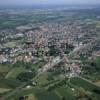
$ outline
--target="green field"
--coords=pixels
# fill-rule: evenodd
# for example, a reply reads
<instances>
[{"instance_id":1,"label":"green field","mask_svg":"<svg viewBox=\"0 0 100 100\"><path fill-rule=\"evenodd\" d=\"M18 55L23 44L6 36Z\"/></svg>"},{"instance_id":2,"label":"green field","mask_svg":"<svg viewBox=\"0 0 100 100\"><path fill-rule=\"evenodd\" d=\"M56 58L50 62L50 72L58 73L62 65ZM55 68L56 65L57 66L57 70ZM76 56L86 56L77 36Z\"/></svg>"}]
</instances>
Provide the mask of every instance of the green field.
<instances>
[{"instance_id":1,"label":"green field","mask_svg":"<svg viewBox=\"0 0 100 100\"><path fill-rule=\"evenodd\" d=\"M1 77L5 77L7 73L11 70L11 67L7 66L9 65L4 65L0 64L0 75Z\"/></svg>"},{"instance_id":2,"label":"green field","mask_svg":"<svg viewBox=\"0 0 100 100\"><path fill-rule=\"evenodd\" d=\"M79 89L80 89L83 91L84 89L84 93L90 97L91 98L93 98L93 100L99 100L100 98L100 86L97 85L93 83L92 82L85 79L79 78L80 77L75 77L71 79L70 82L71 83L76 87ZM81 89L81 88L82 88L83 89ZM85 93L85 91L86 91L86 92Z\"/></svg>"},{"instance_id":3,"label":"green field","mask_svg":"<svg viewBox=\"0 0 100 100\"><path fill-rule=\"evenodd\" d=\"M46 91L42 88L43 89L36 87L29 89L23 89L19 91L14 93L12 96L8 97L8 99L6 100L10 100L14 97L15 98L17 98L21 96L29 96L29 98L31 98L31 99L32 100L52 100L50 99L55 100L61 100L58 95L54 92L48 92ZM30 97L30 93L31 95L31 97Z\"/></svg>"},{"instance_id":4,"label":"green field","mask_svg":"<svg viewBox=\"0 0 100 100\"><path fill-rule=\"evenodd\" d=\"M89 91L93 91L95 89L100 89L100 87L98 86L97 86L91 82L89 81L84 80L78 77L75 77L70 80L71 83L80 87L82 87L87 90Z\"/></svg>"},{"instance_id":5,"label":"green field","mask_svg":"<svg viewBox=\"0 0 100 100\"><path fill-rule=\"evenodd\" d=\"M48 76L47 73L44 73L44 74L40 76L40 77L35 80L37 82L38 82L39 85L44 85L50 82L47 80Z\"/></svg>"},{"instance_id":6,"label":"green field","mask_svg":"<svg viewBox=\"0 0 100 100\"><path fill-rule=\"evenodd\" d=\"M44 92L36 94L37 100L61 100L58 95L54 92L50 92L44 91Z\"/></svg>"},{"instance_id":7,"label":"green field","mask_svg":"<svg viewBox=\"0 0 100 100\"><path fill-rule=\"evenodd\" d=\"M1 65L0 63L0 73L5 72L7 72L11 69L7 66L5 65Z\"/></svg>"},{"instance_id":8,"label":"green field","mask_svg":"<svg viewBox=\"0 0 100 100\"><path fill-rule=\"evenodd\" d=\"M21 83L21 82L15 79L8 79L0 78L0 88L14 88L18 87Z\"/></svg>"},{"instance_id":9,"label":"green field","mask_svg":"<svg viewBox=\"0 0 100 100\"><path fill-rule=\"evenodd\" d=\"M23 67L14 67L16 68L12 68L10 72L9 70L9 72L6 76L6 78L15 78L21 73L26 71L27 70Z\"/></svg>"},{"instance_id":10,"label":"green field","mask_svg":"<svg viewBox=\"0 0 100 100\"><path fill-rule=\"evenodd\" d=\"M64 100L76 100L73 92L69 86L65 85L60 87L59 87L55 89L55 92L62 98L64 98Z\"/></svg>"},{"instance_id":11,"label":"green field","mask_svg":"<svg viewBox=\"0 0 100 100\"><path fill-rule=\"evenodd\" d=\"M3 93L10 91L12 90L10 89L4 88L0 88L0 94Z\"/></svg>"}]
</instances>

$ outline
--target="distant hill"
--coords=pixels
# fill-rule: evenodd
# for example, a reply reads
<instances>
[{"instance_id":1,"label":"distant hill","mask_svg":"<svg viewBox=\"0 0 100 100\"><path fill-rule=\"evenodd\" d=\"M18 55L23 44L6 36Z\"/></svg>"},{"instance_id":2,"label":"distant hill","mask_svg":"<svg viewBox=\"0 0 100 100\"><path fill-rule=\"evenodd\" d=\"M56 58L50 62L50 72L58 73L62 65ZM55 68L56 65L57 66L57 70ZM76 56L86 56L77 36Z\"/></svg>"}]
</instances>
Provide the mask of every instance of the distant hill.
<instances>
[{"instance_id":1,"label":"distant hill","mask_svg":"<svg viewBox=\"0 0 100 100\"><path fill-rule=\"evenodd\" d=\"M28 5L24 6L26 5L22 6L16 5L17 6L13 5L4 5L6 6L0 5L0 9L56 9L54 8L59 9L59 8L62 9L66 9L70 10L71 8L71 10L76 9L74 10L81 9L86 9L99 8L99 5L30 5L26 6Z\"/></svg>"}]
</instances>

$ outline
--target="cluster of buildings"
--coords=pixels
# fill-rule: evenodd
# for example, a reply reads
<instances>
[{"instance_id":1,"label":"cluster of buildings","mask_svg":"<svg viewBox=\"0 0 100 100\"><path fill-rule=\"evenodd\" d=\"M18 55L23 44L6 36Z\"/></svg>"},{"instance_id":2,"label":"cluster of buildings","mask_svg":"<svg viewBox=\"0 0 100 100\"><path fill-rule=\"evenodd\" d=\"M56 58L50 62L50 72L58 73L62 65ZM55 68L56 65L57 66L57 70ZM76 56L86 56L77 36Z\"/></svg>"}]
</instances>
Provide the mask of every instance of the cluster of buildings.
<instances>
[{"instance_id":1,"label":"cluster of buildings","mask_svg":"<svg viewBox=\"0 0 100 100\"><path fill-rule=\"evenodd\" d=\"M29 62L34 61L40 58L50 58L48 57L53 56L56 54L61 56L61 54L69 53L72 50L76 47L85 45L84 44L84 42L80 40L87 34L86 32L90 30L88 28L85 32L85 30L82 26L77 23L77 21L71 24L63 22L59 23L55 22L54 24L53 22L49 23L45 22L41 23L40 24L35 26L34 24L30 26L32 27L30 29L26 30L28 26L25 26L25 28L23 32L17 31L19 30L14 31L8 30L2 31L0 32L4 34L0 37L0 57L2 58L0 62L2 62L2 59L4 62L9 61L10 61L14 63L18 61L22 61ZM14 43L16 44L12 46L12 43L10 47L10 43L14 42L13 45ZM8 47L7 44L7 43L9 43ZM7 57L4 56L7 55Z\"/></svg>"}]
</instances>

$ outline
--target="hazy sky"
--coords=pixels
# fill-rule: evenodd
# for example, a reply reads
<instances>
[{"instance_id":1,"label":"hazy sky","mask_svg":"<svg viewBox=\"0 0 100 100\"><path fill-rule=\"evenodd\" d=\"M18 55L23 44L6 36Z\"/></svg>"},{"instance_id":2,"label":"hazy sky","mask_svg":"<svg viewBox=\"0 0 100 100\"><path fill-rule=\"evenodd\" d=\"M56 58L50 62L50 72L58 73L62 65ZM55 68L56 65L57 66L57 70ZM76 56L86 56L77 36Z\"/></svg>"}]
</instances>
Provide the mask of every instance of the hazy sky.
<instances>
[{"instance_id":1,"label":"hazy sky","mask_svg":"<svg viewBox=\"0 0 100 100\"><path fill-rule=\"evenodd\" d=\"M29 5L32 4L30 5L35 4L96 4L100 3L100 0L0 0L0 5Z\"/></svg>"}]
</instances>

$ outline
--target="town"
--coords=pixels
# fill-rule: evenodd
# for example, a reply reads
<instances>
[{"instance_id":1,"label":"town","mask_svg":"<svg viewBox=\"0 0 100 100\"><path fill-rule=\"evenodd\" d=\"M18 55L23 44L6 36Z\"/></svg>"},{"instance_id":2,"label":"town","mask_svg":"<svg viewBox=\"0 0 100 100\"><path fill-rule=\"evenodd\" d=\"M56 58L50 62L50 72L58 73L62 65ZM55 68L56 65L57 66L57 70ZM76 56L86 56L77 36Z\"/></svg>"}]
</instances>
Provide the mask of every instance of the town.
<instances>
[{"instance_id":1,"label":"town","mask_svg":"<svg viewBox=\"0 0 100 100\"><path fill-rule=\"evenodd\" d=\"M84 10L86 9L78 10L52 9L30 9L22 10L24 9L18 10L19 9L13 10L0 10L0 96L1 100L52 100L99 100L100 98L100 14L98 9L92 9Z\"/></svg>"}]
</instances>

